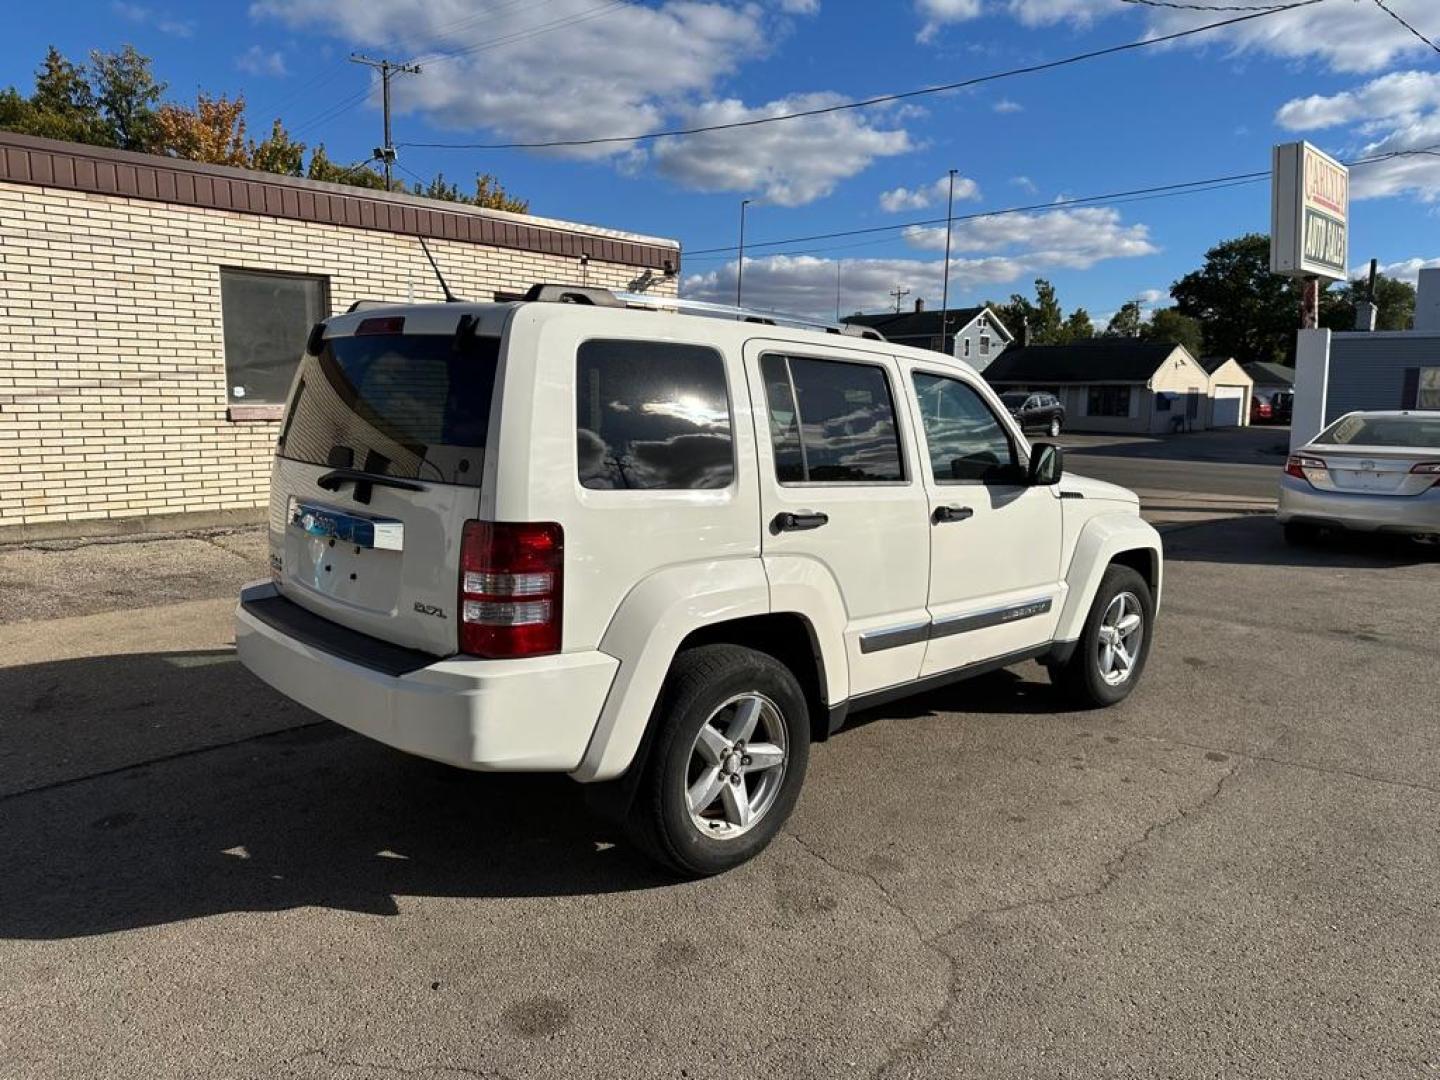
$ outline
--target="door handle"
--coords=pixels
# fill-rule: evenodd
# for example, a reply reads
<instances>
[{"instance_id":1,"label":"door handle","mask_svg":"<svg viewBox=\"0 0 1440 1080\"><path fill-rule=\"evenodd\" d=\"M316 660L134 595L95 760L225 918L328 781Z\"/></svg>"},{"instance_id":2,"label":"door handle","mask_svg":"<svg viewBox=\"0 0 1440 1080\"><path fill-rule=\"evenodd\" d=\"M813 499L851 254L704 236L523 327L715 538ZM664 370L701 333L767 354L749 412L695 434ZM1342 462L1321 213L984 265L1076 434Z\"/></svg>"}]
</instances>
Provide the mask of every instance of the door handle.
<instances>
[{"instance_id":1,"label":"door handle","mask_svg":"<svg viewBox=\"0 0 1440 1080\"><path fill-rule=\"evenodd\" d=\"M965 521L972 517L974 513L973 508L961 506L941 506L936 509L932 516L932 524L938 524Z\"/></svg>"},{"instance_id":2,"label":"door handle","mask_svg":"<svg viewBox=\"0 0 1440 1080\"><path fill-rule=\"evenodd\" d=\"M775 517L772 522L772 527L776 532L793 531L804 531L816 529L828 523L828 515L822 512L782 512Z\"/></svg>"}]
</instances>

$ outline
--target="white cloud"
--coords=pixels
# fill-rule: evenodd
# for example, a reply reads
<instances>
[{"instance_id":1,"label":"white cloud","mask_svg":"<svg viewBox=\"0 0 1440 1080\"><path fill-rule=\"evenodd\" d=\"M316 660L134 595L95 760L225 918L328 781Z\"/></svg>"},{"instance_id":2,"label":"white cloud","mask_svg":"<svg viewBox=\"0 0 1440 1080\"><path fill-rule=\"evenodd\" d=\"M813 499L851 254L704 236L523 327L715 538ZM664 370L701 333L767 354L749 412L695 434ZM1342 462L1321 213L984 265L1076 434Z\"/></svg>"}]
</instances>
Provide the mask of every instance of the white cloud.
<instances>
[{"instance_id":1,"label":"white cloud","mask_svg":"<svg viewBox=\"0 0 1440 1080\"><path fill-rule=\"evenodd\" d=\"M267 50L257 44L252 46L236 58L236 67L243 71L256 76L282 78L288 74L283 54L277 50Z\"/></svg>"},{"instance_id":2,"label":"white cloud","mask_svg":"<svg viewBox=\"0 0 1440 1080\"><path fill-rule=\"evenodd\" d=\"M1153 288L1144 290L1139 293L1137 298L1143 307L1152 308L1163 302L1168 301L1169 297L1168 291Z\"/></svg>"},{"instance_id":3,"label":"white cloud","mask_svg":"<svg viewBox=\"0 0 1440 1080\"><path fill-rule=\"evenodd\" d=\"M1314 95L1289 101L1278 110L1275 120L1278 125L1292 131L1308 131L1349 124L1409 116L1430 109L1440 107L1440 73L1406 71L1387 74L1355 89L1327 96Z\"/></svg>"},{"instance_id":4,"label":"white cloud","mask_svg":"<svg viewBox=\"0 0 1440 1080\"><path fill-rule=\"evenodd\" d=\"M111 9L118 16L136 24L152 26L157 30L170 36L185 38L193 36L195 29L195 22L188 20L178 19L166 13L140 4L130 3L123 0L112 0Z\"/></svg>"},{"instance_id":5,"label":"white cloud","mask_svg":"<svg viewBox=\"0 0 1440 1080\"><path fill-rule=\"evenodd\" d=\"M780 0L779 6L782 11L788 14L811 15L818 13L819 9L819 0Z\"/></svg>"},{"instance_id":6,"label":"white cloud","mask_svg":"<svg viewBox=\"0 0 1440 1080\"><path fill-rule=\"evenodd\" d=\"M1038 187L1030 177L1023 175L1018 175L1011 178L1010 182L1014 185L1031 194L1038 193Z\"/></svg>"},{"instance_id":7,"label":"white cloud","mask_svg":"<svg viewBox=\"0 0 1440 1080\"><path fill-rule=\"evenodd\" d=\"M951 23L973 19L981 14L981 0L916 0L916 11L925 20L917 36L917 40L923 43L932 40L942 26Z\"/></svg>"},{"instance_id":8,"label":"white cloud","mask_svg":"<svg viewBox=\"0 0 1440 1080\"><path fill-rule=\"evenodd\" d=\"M914 147L906 130L880 126L884 121L872 111L868 116L852 109L783 123L708 133L661 141L649 151L658 172L694 190L754 193L768 203L785 206L802 205L829 194L839 182L861 172L876 159L906 153ZM680 113L683 127L739 122L822 107L842 100L837 94L817 93L793 96L752 108L736 100L710 101Z\"/></svg>"},{"instance_id":9,"label":"white cloud","mask_svg":"<svg viewBox=\"0 0 1440 1080\"><path fill-rule=\"evenodd\" d=\"M1122 226L1115 211L1072 211L1043 215L1020 215L982 219L981 230L988 234L989 243L968 232L949 263L952 304L969 291L973 301L977 290L1029 279L1063 269L1086 269L1106 259L1147 255L1157 250L1148 240L1144 225ZM778 255L745 258L745 304L749 306L826 318L834 318L838 270L841 312L885 309L890 291L897 286L911 290L907 302L923 298L936 305L942 293L944 259L916 258L845 259L841 261L805 255ZM691 274L681 282L682 295L721 302L734 302L736 266L733 260L713 270ZM928 240L937 237L943 249L943 229L912 231ZM1081 214L1110 216L1088 222ZM1042 223L1041 217L1060 218L1058 223ZM1156 289L1144 295L1164 296ZM1006 235L998 235L1002 219Z\"/></svg>"},{"instance_id":10,"label":"white cloud","mask_svg":"<svg viewBox=\"0 0 1440 1080\"><path fill-rule=\"evenodd\" d=\"M1187 46L1204 48L1222 43L1238 54L1253 52L1289 59L1316 58L1335 71L1364 72L1381 70L1403 56L1421 57L1428 48L1371 2L1331 2L1262 16L1222 29L1186 38ZM1135 5L1116 0L985 0L917 0L917 12L922 20L921 41L930 40L942 25L969 20L988 13L1008 15L1027 26L1038 27L1064 22L1086 25L1122 12L1135 14ZM1160 36L1223 20L1231 14L1223 11L1148 9L1142 17L1146 35ZM1386 0L1397 12L1415 22L1434 10L1433 0Z\"/></svg>"},{"instance_id":11,"label":"white cloud","mask_svg":"<svg viewBox=\"0 0 1440 1080\"><path fill-rule=\"evenodd\" d=\"M1440 268L1440 258L1423 259L1416 257L1379 266L1379 272L1385 276L1415 284L1418 280L1419 272L1423 269ZM1367 265L1351 270L1350 276L1352 280L1368 278L1369 269Z\"/></svg>"},{"instance_id":12,"label":"white cloud","mask_svg":"<svg viewBox=\"0 0 1440 1080\"><path fill-rule=\"evenodd\" d=\"M1045 212L987 216L956 223L951 234L952 252L992 252L1023 249L1028 263L1084 270L1105 259L1153 255L1160 250L1151 241L1147 225L1122 223L1119 211L1111 208L1086 207ZM944 251L945 228L908 228L903 234L908 244L921 250Z\"/></svg>"},{"instance_id":13,"label":"white cloud","mask_svg":"<svg viewBox=\"0 0 1440 1080\"><path fill-rule=\"evenodd\" d=\"M993 110L998 113L1005 114L1009 114L1018 113L1024 111L1024 106L1014 101L1007 98L1002 98L993 105Z\"/></svg>"},{"instance_id":14,"label":"white cloud","mask_svg":"<svg viewBox=\"0 0 1440 1080\"><path fill-rule=\"evenodd\" d=\"M889 213L916 211L944 202L948 196L949 179L948 175L927 186L911 189L902 186L882 193L879 200L881 209ZM982 197L979 187L975 180L957 175L955 179L955 199L960 200L977 200Z\"/></svg>"},{"instance_id":15,"label":"white cloud","mask_svg":"<svg viewBox=\"0 0 1440 1080\"><path fill-rule=\"evenodd\" d=\"M738 6L695 0L672 0L655 7L632 2L596 15L594 0L554 0L546 5L510 3L497 7L482 0L395 0L382 4L367 0L255 0L250 9L254 16L276 19L293 28L317 29L355 44L374 48L403 38L407 51L419 54L424 74L393 84L397 112L423 111L435 125L463 132L484 128L509 141L577 140L598 135L638 133L660 127L681 102L703 99L721 78L734 73L741 64L766 55L770 37L767 11L754 4ZM560 151L568 156L602 158L628 153L627 143Z\"/></svg>"},{"instance_id":16,"label":"white cloud","mask_svg":"<svg viewBox=\"0 0 1440 1080\"><path fill-rule=\"evenodd\" d=\"M1355 88L1329 96L1314 95L1289 101L1276 112L1276 123L1295 132L1347 127L1356 140L1365 140L1356 157L1369 158L1398 153L1406 155L1352 167L1351 194L1357 199L1391 196L1410 192L1429 202L1440 199L1440 128L1440 74L1416 71L1390 73Z\"/></svg>"}]
</instances>

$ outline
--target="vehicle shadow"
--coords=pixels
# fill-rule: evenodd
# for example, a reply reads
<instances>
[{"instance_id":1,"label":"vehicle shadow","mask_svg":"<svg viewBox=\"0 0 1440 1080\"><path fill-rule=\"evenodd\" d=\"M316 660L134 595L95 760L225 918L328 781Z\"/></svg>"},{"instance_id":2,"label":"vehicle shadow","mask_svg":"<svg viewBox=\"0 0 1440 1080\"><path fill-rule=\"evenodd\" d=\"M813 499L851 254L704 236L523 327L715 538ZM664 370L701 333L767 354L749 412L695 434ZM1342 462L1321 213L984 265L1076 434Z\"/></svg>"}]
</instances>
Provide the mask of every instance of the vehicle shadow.
<instances>
[{"instance_id":1,"label":"vehicle shadow","mask_svg":"<svg viewBox=\"0 0 1440 1080\"><path fill-rule=\"evenodd\" d=\"M879 721L912 719L948 712L996 715L1057 715L1074 711L1038 665L1026 664L1017 669L1005 668L870 709L852 713L836 737L842 739L846 733Z\"/></svg>"},{"instance_id":2,"label":"vehicle shadow","mask_svg":"<svg viewBox=\"0 0 1440 1080\"><path fill-rule=\"evenodd\" d=\"M277 911L306 905L385 915L399 914L404 896L500 897L586 895L664 886L675 881L625 847L605 819L589 811L582 787L561 776L481 775L411 758L346 731L278 699L235 664L230 675L207 663L176 665L173 660L213 656L200 653L87 658L0 671L0 811L0 938L65 939L238 911ZM64 760L86 735L103 743L134 711L188 715L192 731L170 747L150 740L122 766L113 754ZM291 710L288 729L258 735L245 711L258 705ZM22 738L53 750L59 763L9 753ZM56 684L77 687L72 705L44 698L44 688ZM31 716L38 695L24 687L38 687L42 724Z\"/></svg>"},{"instance_id":3,"label":"vehicle shadow","mask_svg":"<svg viewBox=\"0 0 1440 1080\"><path fill-rule=\"evenodd\" d=\"M1193 524L1170 532L1164 536L1165 559L1171 561L1321 568L1387 568L1440 562L1440 545L1419 543L1404 537L1390 535L1326 534L1313 544L1299 547L1288 544L1279 525L1271 515L1254 515Z\"/></svg>"},{"instance_id":4,"label":"vehicle shadow","mask_svg":"<svg viewBox=\"0 0 1440 1080\"><path fill-rule=\"evenodd\" d=\"M1289 446L1289 426L1265 425L1192 432L1164 436L1150 435L1115 436L1071 434L1071 442L1066 445L1066 454L1080 458L1091 455L1157 460L1242 464L1282 465Z\"/></svg>"}]
</instances>

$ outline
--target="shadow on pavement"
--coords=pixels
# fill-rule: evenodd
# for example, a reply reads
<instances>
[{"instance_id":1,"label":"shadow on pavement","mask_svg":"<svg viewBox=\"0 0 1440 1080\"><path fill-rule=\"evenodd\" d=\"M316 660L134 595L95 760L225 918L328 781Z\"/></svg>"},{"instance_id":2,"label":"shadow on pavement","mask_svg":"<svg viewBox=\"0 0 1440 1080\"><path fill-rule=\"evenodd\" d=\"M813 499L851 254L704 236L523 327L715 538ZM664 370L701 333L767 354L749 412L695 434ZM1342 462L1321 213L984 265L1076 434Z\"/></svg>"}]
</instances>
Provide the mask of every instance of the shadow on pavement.
<instances>
[{"instance_id":1,"label":"shadow on pavement","mask_svg":"<svg viewBox=\"0 0 1440 1080\"><path fill-rule=\"evenodd\" d=\"M102 699L107 682L121 682L118 708L127 704L121 672L142 678L157 712L185 713L208 741L185 746L156 762L157 744L100 776L76 761L63 779L40 786L16 785L12 758L0 757L0 780L12 794L0 799L0 938L65 939L237 911L277 911L306 905L394 916L404 895L479 897L581 895L657 887L674 881L622 846L606 821L588 809L582 788L563 776L479 775L405 756L294 708L290 730L256 736L242 714L246 694L224 679L217 689L214 665L177 666L171 661L210 653L75 659L0 672L14 685L94 687L96 697L77 697L74 710L52 700L40 724L0 722L0 741L33 740L62 756L88 732L95 741L113 737L108 728L115 716ZM47 740L44 726L65 730L65 738ZM241 671L252 701L260 688Z\"/></svg>"},{"instance_id":2,"label":"shadow on pavement","mask_svg":"<svg viewBox=\"0 0 1440 1080\"><path fill-rule=\"evenodd\" d=\"M1290 429L1286 426L1253 426L1247 427L1170 435L1094 436L1074 432L1062 438L1068 455L1080 457L1091 455L1164 460L1239 464L1282 465L1288 450Z\"/></svg>"},{"instance_id":3,"label":"shadow on pavement","mask_svg":"<svg viewBox=\"0 0 1440 1080\"><path fill-rule=\"evenodd\" d=\"M1440 562L1440 545L1424 544L1393 535L1327 534L1313 545L1293 546L1286 543L1281 528L1270 514L1201 523L1172 531L1164 536L1165 559L1177 561L1319 568L1384 568Z\"/></svg>"}]
</instances>

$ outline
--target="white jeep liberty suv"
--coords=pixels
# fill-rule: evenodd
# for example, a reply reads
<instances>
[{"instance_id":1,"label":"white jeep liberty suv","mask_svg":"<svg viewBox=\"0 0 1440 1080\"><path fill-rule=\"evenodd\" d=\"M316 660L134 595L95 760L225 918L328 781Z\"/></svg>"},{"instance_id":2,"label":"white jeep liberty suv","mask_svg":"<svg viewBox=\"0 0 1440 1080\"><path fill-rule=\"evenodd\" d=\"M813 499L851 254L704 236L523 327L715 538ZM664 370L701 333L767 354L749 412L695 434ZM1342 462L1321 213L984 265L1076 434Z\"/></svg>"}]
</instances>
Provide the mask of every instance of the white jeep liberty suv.
<instances>
[{"instance_id":1,"label":"white jeep liberty suv","mask_svg":"<svg viewBox=\"0 0 1440 1080\"><path fill-rule=\"evenodd\" d=\"M476 770L559 771L596 786L645 850L686 875L719 873L757 854L778 831L797 802L812 741L829 737L852 711L1035 657L1076 705L1099 706L1121 701L1141 678L1161 588L1161 543L1128 490L1063 473L1058 447L1028 443L994 393L963 361L862 335L781 324L730 310L728 318L698 317L681 302L560 286L536 286L522 302L374 306L329 319L313 331L291 391L275 457L269 517L271 580L245 588L236 613L237 652L250 671L297 702L353 730L413 754Z\"/></svg>"}]
</instances>

